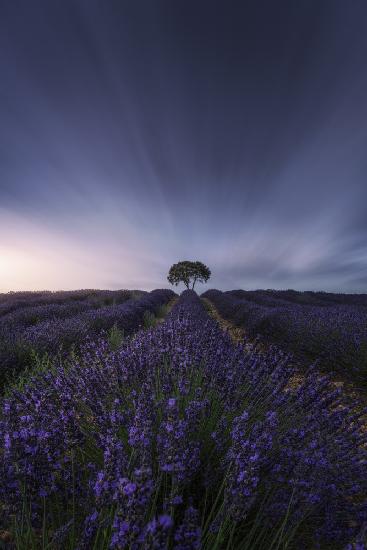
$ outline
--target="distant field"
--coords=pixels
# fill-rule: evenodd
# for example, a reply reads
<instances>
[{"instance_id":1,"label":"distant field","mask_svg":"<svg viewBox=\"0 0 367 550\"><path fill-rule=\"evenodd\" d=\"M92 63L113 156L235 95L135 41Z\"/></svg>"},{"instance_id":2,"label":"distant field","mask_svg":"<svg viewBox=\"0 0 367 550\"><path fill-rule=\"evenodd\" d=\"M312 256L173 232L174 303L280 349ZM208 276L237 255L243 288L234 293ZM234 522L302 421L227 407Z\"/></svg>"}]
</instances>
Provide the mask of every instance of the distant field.
<instances>
[{"instance_id":1,"label":"distant field","mask_svg":"<svg viewBox=\"0 0 367 550\"><path fill-rule=\"evenodd\" d=\"M149 292L135 290L16 293L0 295L0 360L1 370L0 439L2 443L0 469L0 548L66 550L113 549L222 550L358 550L365 547L367 514L366 419L362 403L334 384L334 370L364 391L366 371L367 296L285 291L206 291L202 299L190 289L179 296L170 290L159 289ZM243 329L244 341L236 344L222 328L225 319ZM219 322L207 313L208 305L219 314ZM318 360L317 368L309 363Z\"/></svg>"}]
</instances>

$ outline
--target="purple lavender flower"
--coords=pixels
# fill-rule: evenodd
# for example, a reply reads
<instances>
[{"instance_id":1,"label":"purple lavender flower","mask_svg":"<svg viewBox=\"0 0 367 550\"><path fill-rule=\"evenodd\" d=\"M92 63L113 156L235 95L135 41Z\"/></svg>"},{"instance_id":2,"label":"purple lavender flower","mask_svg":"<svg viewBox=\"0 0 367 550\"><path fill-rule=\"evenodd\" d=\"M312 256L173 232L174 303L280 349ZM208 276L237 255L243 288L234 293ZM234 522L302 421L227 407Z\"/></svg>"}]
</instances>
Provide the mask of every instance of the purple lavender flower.
<instances>
[{"instance_id":1,"label":"purple lavender flower","mask_svg":"<svg viewBox=\"0 0 367 550\"><path fill-rule=\"evenodd\" d=\"M345 548L347 544L362 544L361 527L367 519L366 443L367 435L362 432L364 410L359 411L313 367L305 370L303 378L292 384L297 373L291 357L274 346L264 351L257 343L234 344L209 315L194 292L184 292L163 323L125 339L121 347L113 352L105 338L89 338L73 356L56 358L51 368L33 375L22 389L14 388L3 402L0 418L0 436L4 449L0 466L0 501L4 526L23 519L25 486L30 526L36 532L45 524L51 540L67 524L73 509L76 523L72 525L76 547L81 549L102 545L114 548L176 548L180 550L209 548L219 544L215 537L223 534L223 543L251 548L256 546L260 533L268 541L281 529L283 540L296 546ZM122 323L129 321L131 330L144 313L143 306L136 315L129 304L120 309ZM152 306L168 295L143 294L145 307L151 298ZM65 549L70 544L66 528ZM271 307L264 296L262 307ZM61 510L60 519L51 511ZM263 534L255 530L258 523ZM102 312L103 320L111 318Z\"/></svg>"},{"instance_id":2,"label":"purple lavender flower","mask_svg":"<svg viewBox=\"0 0 367 550\"><path fill-rule=\"evenodd\" d=\"M199 515L197 510L190 505L185 512L182 524L176 529L174 537L175 545L175 550L199 550L201 547L201 529L199 525Z\"/></svg>"}]
</instances>

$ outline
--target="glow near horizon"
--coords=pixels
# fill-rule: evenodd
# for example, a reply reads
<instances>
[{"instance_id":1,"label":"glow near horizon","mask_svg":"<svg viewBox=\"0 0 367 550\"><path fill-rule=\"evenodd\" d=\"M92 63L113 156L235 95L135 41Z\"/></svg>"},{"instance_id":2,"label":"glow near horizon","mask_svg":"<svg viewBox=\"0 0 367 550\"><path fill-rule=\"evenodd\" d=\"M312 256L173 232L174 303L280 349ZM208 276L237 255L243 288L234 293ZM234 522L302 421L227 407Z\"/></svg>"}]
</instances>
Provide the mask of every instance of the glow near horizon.
<instances>
[{"instance_id":1,"label":"glow near horizon","mask_svg":"<svg viewBox=\"0 0 367 550\"><path fill-rule=\"evenodd\" d=\"M19 290L50 290L84 288L138 288L150 290L154 288L169 287L166 276L170 264L181 259L198 258L206 262L213 271L212 278L206 286L198 286L199 291L212 287L225 289L236 288L289 288L304 289L304 277L310 272L315 285L307 289L319 290L326 289L338 291L338 286L327 288L330 277L328 269L316 279L313 269L328 263L330 258L334 258L341 243L333 241L333 234L326 233L331 220L325 220L306 232L304 228L298 234L293 232L292 239L284 229L274 226L271 232L273 239L269 242L269 226L261 230L257 222L247 226L246 233L233 238L229 247L227 238L219 232L215 235L216 246L209 247L199 230L193 242L186 244L186 248L167 235L166 248L162 254L161 245L164 240L155 236L145 239L150 234L143 229L138 235L135 227L128 235L126 223L124 240L110 224L107 231L111 235L101 234L103 221L96 216L88 219L75 235L73 225L67 230L28 221L17 216L2 213L0 225L1 234L9 244L0 248L0 291ZM362 248L359 254L345 254L338 265L347 267L344 281L348 283L348 265L352 268L353 278L358 270L363 274L366 256ZM205 249L205 259L199 251ZM269 280L276 283L269 286ZM316 238L321 232L322 238Z\"/></svg>"}]
</instances>

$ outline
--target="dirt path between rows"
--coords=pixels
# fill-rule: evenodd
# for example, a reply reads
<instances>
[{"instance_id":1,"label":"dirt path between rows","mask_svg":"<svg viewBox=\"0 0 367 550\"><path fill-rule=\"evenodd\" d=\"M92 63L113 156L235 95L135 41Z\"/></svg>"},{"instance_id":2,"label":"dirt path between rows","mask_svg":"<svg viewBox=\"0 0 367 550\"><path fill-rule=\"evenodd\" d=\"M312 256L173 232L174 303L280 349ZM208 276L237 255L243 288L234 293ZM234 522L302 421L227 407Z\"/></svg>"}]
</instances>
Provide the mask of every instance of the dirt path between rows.
<instances>
[{"instance_id":1,"label":"dirt path between rows","mask_svg":"<svg viewBox=\"0 0 367 550\"><path fill-rule=\"evenodd\" d=\"M228 332L232 339L236 343L243 343L246 337L246 333L243 328L237 327L230 322L224 319L218 312L214 305L206 298L201 298L202 301L209 315L215 319L218 323L221 328L226 332Z\"/></svg>"}]
</instances>

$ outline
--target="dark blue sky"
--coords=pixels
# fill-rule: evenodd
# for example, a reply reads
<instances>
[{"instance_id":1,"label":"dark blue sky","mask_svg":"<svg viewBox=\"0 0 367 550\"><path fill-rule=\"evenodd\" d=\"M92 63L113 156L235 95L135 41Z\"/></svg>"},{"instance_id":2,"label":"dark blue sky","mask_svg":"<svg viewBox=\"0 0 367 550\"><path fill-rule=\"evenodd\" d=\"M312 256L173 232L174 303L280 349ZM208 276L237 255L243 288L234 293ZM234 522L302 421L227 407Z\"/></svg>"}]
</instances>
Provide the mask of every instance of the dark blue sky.
<instances>
[{"instance_id":1,"label":"dark blue sky","mask_svg":"<svg viewBox=\"0 0 367 550\"><path fill-rule=\"evenodd\" d=\"M169 265L181 259L197 259L209 264L213 274L210 286L220 288L284 288L367 291L367 4L365 0L230 1L114 0L13 0L0 2L0 290L35 288L119 287L150 288L165 286Z\"/></svg>"}]
</instances>

